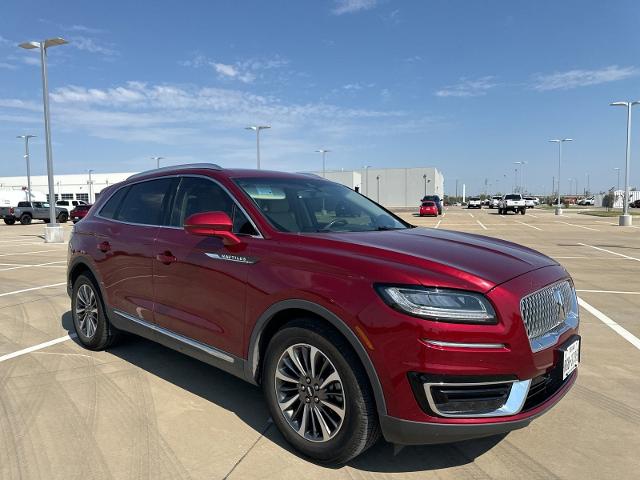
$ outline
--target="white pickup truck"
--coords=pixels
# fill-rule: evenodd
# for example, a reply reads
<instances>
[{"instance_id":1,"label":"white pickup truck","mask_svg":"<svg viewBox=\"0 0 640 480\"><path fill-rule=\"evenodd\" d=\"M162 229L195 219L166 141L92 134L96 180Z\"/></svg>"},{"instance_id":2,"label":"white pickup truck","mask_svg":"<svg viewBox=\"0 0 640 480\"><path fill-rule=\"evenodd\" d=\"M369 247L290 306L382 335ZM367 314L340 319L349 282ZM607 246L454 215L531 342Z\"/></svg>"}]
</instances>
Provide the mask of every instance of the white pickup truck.
<instances>
[{"instance_id":1,"label":"white pickup truck","mask_svg":"<svg viewBox=\"0 0 640 480\"><path fill-rule=\"evenodd\" d=\"M511 211L517 214L525 215L527 207L524 199L521 194L508 194L503 196L498 205L498 214L504 215Z\"/></svg>"}]
</instances>

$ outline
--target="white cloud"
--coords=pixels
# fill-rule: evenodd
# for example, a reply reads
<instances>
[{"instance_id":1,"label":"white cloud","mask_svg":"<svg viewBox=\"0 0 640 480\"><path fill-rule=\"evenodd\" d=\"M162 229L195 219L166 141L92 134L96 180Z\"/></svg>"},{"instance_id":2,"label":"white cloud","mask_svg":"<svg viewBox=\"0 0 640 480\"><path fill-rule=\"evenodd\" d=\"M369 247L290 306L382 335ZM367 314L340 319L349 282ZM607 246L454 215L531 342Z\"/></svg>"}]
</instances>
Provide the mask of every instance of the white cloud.
<instances>
[{"instance_id":1,"label":"white cloud","mask_svg":"<svg viewBox=\"0 0 640 480\"><path fill-rule=\"evenodd\" d=\"M17 66L13 64L5 62L0 62L0 69L14 70L17 69Z\"/></svg>"},{"instance_id":2,"label":"white cloud","mask_svg":"<svg viewBox=\"0 0 640 480\"><path fill-rule=\"evenodd\" d=\"M196 54L191 59L184 61L178 63L183 66L196 68L207 67L211 67L221 79L231 79L238 80L244 83L251 83L260 77L264 77L264 72L268 70L279 69L288 65L289 61L279 56L264 58L252 58L232 63L224 63L209 58L201 54Z\"/></svg>"},{"instance_id":3,"label":"white cloud","mask_svg":"<svg viewBox=\"0 0 640 480\"><path fill-rule=\"evenodd\" d=\"M576 69L564 72L556 72L552 74L544 75L537 75L534 80L533 88L539 91L560 90L564 90L622 80L638 75L640 71L637 67L620 67L616 65L612 65L598 70L588 70Z\"/></svg>"},{"instance_id":4,"label":"white cloud","mask_svg":"<svg viewBox=\"0 0 640 480\"><path fill-rule=\"evenodd\" d=\"M436 92L435 95L441 97L473 97L485 95L491 89L499 85L494 80L495 77L491 76L486 76L474 79L461 78L459 83L454 85L446 86Z\"/></svg>"},{"instance_id":5,"label":"white cloud","mask_svg":"<svg viewBox=\"0 0 640 480\"><path fill-rule=\"evenodd\" d=\"M118 55L118 52L111 47L113 46L107 46L100 43L94 39L89 37L81 36L72 36L68 38L70 41L69 45L77 49L82 51L86 51L90 53L100 54L106 56L113 56Z\"/></svg>"},{"instance_id":6,"label":"white cloud","mask_svg":"<svg viewBox=\"0 0 640 480\"><path fill-rule=\"evenodd\" d=\"M377 0L334 0L335 6L331 13L336 15L340 15L350 13L354 13L359 11L368 10L373 8L377 5Z\"/></svg>"}]
</instances>

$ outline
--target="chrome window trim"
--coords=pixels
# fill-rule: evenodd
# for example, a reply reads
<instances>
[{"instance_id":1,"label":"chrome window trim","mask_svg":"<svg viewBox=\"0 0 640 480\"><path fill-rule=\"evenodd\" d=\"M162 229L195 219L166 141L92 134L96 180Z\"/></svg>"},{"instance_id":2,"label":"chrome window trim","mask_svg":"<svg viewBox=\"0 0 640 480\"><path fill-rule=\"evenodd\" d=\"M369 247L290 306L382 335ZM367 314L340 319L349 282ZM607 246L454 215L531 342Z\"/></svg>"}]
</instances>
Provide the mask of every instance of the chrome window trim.
<instances>
[{"instance_id":1,"label":"chrome window trim","mask_svg":"<svg viewBox=\"0 0 640 480\"><path fill-rule=\"evenodd\" d=\"M453 342L441 341L435 340L423 339L423 341L431 345L442 347L466 348L489 349L501 349L506 347L506 345L501 343L471 343Z\"/></svg>"},{"instance_id":2,"label":"chrome window trim","mask_svg":"<svg viewBox=\"0 0 640 480\"><path fill-rule=\"evenodd\" d=\"M424 384L424 387L428 403L433 412L443 417L452 418L475 418L500 417L514 415L521 411L525 403L530 388L531 380L518 381L510 380L506 381L484 382L462 382L458 383L440 382L429 382ZM491 412L476 414L456 414L442 412L437 408L431 392L431 387L436 386L473 386L496 385L499 384L511 384L511 389L507 398L503 406Z\"/></svg>"},{"instance_id":3,"label":"chrome window trim","mask_svg":"<svg viewBox=\"0 0 640 480\"><path fill-rule=\"evenodd\" d=\"M190 177L207 179L221 188L231 198L234 203L247 218L257 233L257 235L241 234L235 234L241 236L261 239L265 238L252 218L231 192L222 184L216 179L200 174L185 174L175 173L177 174L166 175L129 182L126 180L123 184L112 192L98 211L93 215L101 219L121 224L128 225L179 230L183 230L183 227L165 225L143 224L118 220L101 216L100 213L108 201L119 191L123 188L149 181L166 178L179 178Z\"/></svg>"},{"instance_id":4,"label":"chrome window trim","mask_svg":"<svg viewBox=\"0 0 640 480\"><path fill-rule=\"evenodd\" d=\"M563 334L570 330L579 327L579 309L577 299L577 293L573 281L569 278L565 278L554 282L543 287L522 297L520 301L520 314L526 334L526 328L523 312L523 302L530 297L535 295L544 290L549 289L566 282L570 285L573 296L573 303L572 308L575 307L575 311L572 310L568 312L563 322L562 322L552 329L537 337L529 338L530 346L533 353L536 353L540 351L556 345Z\"/></svg>"},{"instance_id":5,"label":"chrome window trim","mask_svg":"<svg viewBox=\"0 0 640 480\"><path fill-rule=\"evenodd\" d=\"M114 313L130 321L181 342L190 346L198 349L210 355L233 364L236 360L231 356L221 350L215 348L201 343L182 335L154 324L149 323L119 310L113 309Z\"/></svg>"}]
</instances>

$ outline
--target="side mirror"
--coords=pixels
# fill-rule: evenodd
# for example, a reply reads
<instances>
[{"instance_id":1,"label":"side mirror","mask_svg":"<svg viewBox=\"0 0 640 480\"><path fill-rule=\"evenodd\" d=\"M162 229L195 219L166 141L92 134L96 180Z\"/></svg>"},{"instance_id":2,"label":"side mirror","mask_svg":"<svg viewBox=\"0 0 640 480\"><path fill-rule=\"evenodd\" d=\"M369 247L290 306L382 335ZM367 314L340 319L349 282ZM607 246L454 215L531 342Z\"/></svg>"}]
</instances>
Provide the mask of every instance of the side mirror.
<instances>
[{"instance_id":1,"label":"side mirror","mask_svg":"<svg viewBox=\"0 0 640 480\"><path fill-rule=\"evenodd\" d=\"M225 246L239 245L242 241L232 232L233 222L226 213L218 211L211 212L204 212L191 215L185 220L184 229L189 233L194 235L209 236L221 238Z\"/></svg>"}]
</instances>

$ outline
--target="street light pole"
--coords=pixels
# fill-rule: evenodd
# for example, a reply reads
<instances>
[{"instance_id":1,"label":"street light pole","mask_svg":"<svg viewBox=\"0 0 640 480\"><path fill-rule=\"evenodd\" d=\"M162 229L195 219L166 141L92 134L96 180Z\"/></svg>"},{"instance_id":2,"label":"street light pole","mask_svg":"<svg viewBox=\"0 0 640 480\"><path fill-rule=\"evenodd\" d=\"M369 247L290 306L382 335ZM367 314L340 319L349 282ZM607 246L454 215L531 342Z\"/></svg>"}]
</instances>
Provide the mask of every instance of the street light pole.
<instances>
[{"instance_id":1,"label":"street light pole","mask_svg":"<svg viewBox=\"0 0 640 480\"><path fill-rule=\"evenodd\" d=\"M257 169L261 169L260 162L260 131L266 129L270 129L271 127L267 125L255 125L253 126L249 126L244 128L247 130L252 130L256 132L256 142L257 162Z\"/></svg>"},{"instance_id":2,"label":"street light pole","mask_svg":"<svg viewBox=\"0 0 640 480\"><path fill-rule=\"evenodd\" d=\"M155 156L150 158L156 162L156 168L160 168L160 160L164 159L164 157L159 156Z\"/></svg>"},{"instance_id":3,"label":"street light pole","mask_svg":"<svg viewBox=\"0 0 640 480\"><path fill-rule=\"evenodd\" d=\"M562 143L572 141L574 139L567 138L563 139L553 139L548 141L552 143L557 143L559 148L558 153L558 186L557 205L555 211L555 215L562 215L562 209L560 205L560 196L561 174L562 152Z\"/></svg>"},{"instance_id":4,"label":"street light pole","mask_svg":"<svg viewBox=\"0 0 640 480\"><path fill-rule=\"evenodd\" d=\"M90 169L88 171L89 180L88 181L89 191L88 198L89 202L87 203L94 203L92 199L93 195L93 190L92 186L93 184L91 175L94 170Z\"/></svg>"},{"instance_id":5,"label":"street light pole","mask_svg":"<svg viewBox=\"0 0 640 480\"><path fill-rule=\"evenodd\" d=\"M326 159L325 155L330 152L330 150L324 149L320 149L315 151L317 153L321 153L322 155L322 174L323 178L326 178Z\"/></svg>"},{"instance_id":6,"label":"street light pole","mask_svg":"<svg viewBox=\"0 0 640 480\"><path fill-rule=\"evenodd\" d=\"M47 69L47 49L51 47L65 44L69 42L62 38L57 37L38 42L34 41L21 43L20 47L26 49L39 49L40 53L43 96L46 152L49 199L49 217L50 223L45 226L45 242L50 243L61 243L64 239L63 231L57 223L55 204L54 179L51 140L49 103Z\"/></svg>"},{"instance_id":7,"label":"street light pole","mask_svg":"<svg viewBox=\"0 0 640 480\"><path fill-rule=\"evenodd\" d=\"M628 211L629 197L629 179L630 161L631 139L631 130L632 108L635 105L640 104L640 101L630 101L626 102L614 102L609 105L614 106L625 106L627 109L627 133L626 152L625 175L625 191L623 201L623 213L619 218L619 226L631 226L632 222L632 218Z\"/></svg>"},{"instance_id":8,"label":"street light pole","mask_svg":"<svg viewBox=\"0 0 640 480\"><path fill-rule=\"evenodd\" d=\"M617 190L620 190L620 169L619 167L615 167L614 170L617 171Z\"/></svg>"},{"instance_id":9,"label":"street light pole","mask_svg":"<svg viewBox=\"0 0 640 480\"><path fill-rule=\"evenodd\" d=\"M35 138L35 135L20 135L15 138L23 138L25 145L25 153L24 157L26 161L27 175L27 192L28 196L27 200L30 202L32 201L31 190L30 166L29 142L29 138Z\"/></svg>"}]
</instances>

